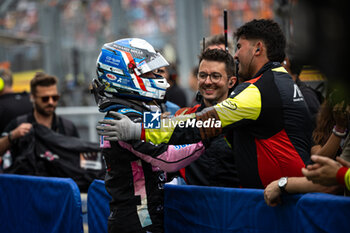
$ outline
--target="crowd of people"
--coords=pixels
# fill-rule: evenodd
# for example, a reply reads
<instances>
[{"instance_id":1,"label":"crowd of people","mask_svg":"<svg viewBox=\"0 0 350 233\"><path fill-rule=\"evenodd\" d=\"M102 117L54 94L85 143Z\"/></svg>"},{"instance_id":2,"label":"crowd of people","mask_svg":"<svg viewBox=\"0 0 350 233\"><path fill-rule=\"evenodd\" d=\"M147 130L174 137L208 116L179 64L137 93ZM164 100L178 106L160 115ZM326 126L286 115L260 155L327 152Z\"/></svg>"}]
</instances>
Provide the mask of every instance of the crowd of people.
<instances>
[{"instance_id":1,"label":"crowd of people","mask_svg":"<svg viewBox=\"0 0 350 233\"><path fill-rule=\"evenodd\" d=\"M254 19L239 27L233 36L236 42L234 51L233 40L226 41L223 35L207 38L198 59L198 67L193 68L191 84L198 92L190 107L183 92L176 84L176 67L170 66L166 60L153 46L143 39L133 38L123 39L104 44L97 59L97 76L92 82L91 91L94 95L99 111L106 113L105 118L98 123L97 128L100 138L100 145L106 166L105 183L106 189L111 196L108 232L163 232L163 194L164 184L179 176L189 185L264 189L264 198L268 205L275 206L281 202L281 196L290 193L325 192L340 195L345 195L350 188L349 118L350 114L349 101L341 90L331 87L324 98L300 80L299 76L303 66L293 54L293 44L288 45L279 24L272 20ZM62 135L78 137L77 131L73 123L56 115L55 110L60 96L57 89L57 77L38 72L31 82L31 95L15 94L11 91L11 72L2 70L0 76L6 86L0 90L0 108L11 99L12 106L23 105L23 109L6 110L7 119L1 122L0 154L11 153L13 164L4 170L10 171L23 157L19 155L21 139L26 136L37 123Z\"/></svg>"}]
</instances>

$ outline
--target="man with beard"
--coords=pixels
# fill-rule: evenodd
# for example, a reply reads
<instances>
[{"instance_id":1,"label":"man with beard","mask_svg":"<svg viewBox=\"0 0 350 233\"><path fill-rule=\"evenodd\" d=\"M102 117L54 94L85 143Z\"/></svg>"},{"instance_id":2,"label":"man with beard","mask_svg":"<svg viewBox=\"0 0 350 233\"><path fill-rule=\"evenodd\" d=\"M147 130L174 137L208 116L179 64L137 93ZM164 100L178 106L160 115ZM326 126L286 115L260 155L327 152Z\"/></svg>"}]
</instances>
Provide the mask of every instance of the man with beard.
<instances>
[{"instance_id":1,"label":"man with beard","mask_svg":"<svg viewBox=\"0 0 350 233\"><path fill-rule=\"evenodd\" d=\"M11 149L12 159L13 161L16 155L15 154L16 148L20 147L18 139L26 135L32 128L32 123L37 123L43 125L52 130L58 133L69 136L79 137L77 129L71 121L55 115L55 111L60 96L59 96L57 88L57 77L40 72L38 72L30 83L31 91L31 95L30 97L33 104L33 111L28 114L20 116L10 122L5 128L0 139L0 155L2 156L7 150ZM17 107L21 109L21 106Z\"/></svg>"}]
</instances>

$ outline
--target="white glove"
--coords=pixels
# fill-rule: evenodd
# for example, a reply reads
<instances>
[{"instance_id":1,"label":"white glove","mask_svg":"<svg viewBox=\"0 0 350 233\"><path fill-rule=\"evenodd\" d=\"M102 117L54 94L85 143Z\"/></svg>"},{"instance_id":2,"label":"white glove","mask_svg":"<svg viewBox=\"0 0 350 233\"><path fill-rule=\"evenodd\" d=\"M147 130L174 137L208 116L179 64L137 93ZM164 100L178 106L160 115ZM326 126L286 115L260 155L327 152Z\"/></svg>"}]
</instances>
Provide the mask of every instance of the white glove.
<instances>
[{"instance_id":1,"label":"white glove","mask_svg":"<svg viewBox=\"0 0 350 233\"><path fill-rule=\"evenodd\" d=\"M140 140L141 138L141 134L142 128L141 123L135 123L132 121L126 116L117 112L112 111L108 113L113 116L115 119L111 120L112 119L106 119L99 121L100 126L99 124L96 128L99 135L106 136L104 140L113 141L124 140L122 141L135 140L133 139Z\"/></svg>"}]
</instances>

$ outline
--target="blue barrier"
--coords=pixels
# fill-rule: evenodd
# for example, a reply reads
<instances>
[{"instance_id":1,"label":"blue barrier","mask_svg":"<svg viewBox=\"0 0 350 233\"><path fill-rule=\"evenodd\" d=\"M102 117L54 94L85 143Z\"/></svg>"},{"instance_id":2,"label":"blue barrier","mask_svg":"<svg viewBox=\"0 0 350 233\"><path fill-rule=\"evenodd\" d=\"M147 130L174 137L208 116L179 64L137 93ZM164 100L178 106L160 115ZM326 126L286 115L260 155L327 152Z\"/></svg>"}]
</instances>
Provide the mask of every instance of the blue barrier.
<instances>
[{"instance_id":1,"label":"blue barrier","mask_svg":"<svg viewBox=\"0 0 350 233\"><path fill-rule=\"evenodd\" d=\"M164 208L165 228L165 233L182 232L190 233L199 232L204 233L209 232L213 233L235 232L268 233L303 232L349 232L348 218L350 220L350 198L346 197L317 193L301 195L287 195L282 197L282 205L275 207L270 207L265 204L263 197L263 190L249 189L237 189L191 186L181 186L165 185L165 204Z\"/></svg>"},{"instance_id":2,"label":"blue barrier","mask_svg":"<svg viewBox=\"0 0 350 233\"><path fill-rule=\"evenodd\" d=\"M296 232L296 204L301 195L289 196L284 205L277 208L272 208L267 206L264 201L263 190L247 189L238 189L192 186L177 186L167 185L165 189L165 228L167 233L178 232L199 232L203 233L210 232L290 232Z\"/></svg>"},{"instance_id":3,"label":"blue barrier","mask_svg":"<svg viewBox=\"0 0 350 233\"><path fill-rule=\"evenodd\" d=\"M100 180L94 180L90 186L88 190L88 223L89 233L107 233L107 224L109 213L109 203L112 197L106 192L104 181Z\"/></svg>"},{"instance_id":4,"label":"blue barrier","mask_svg":"<svg viewBox=\"0 0 350 233\"><path fill-rule=\"evenodd\" d=\"M299 200L297 210L299 222L300 232L349 232L350 230L349 222L350 216L350 197L337 196L328 194L322 194L320 193L316 194L312 193L306 194Z\"/></svg>"},{"instance_id":5,"label":"blue barrier","mask_svg":"<svg viewBox=\"0 0 350 233\"><path fill-rule=\"evenodd\" d=\"M263 197L263 190L249 189L238 189L196 186L189 186L165 185L164 226L166 233L181 232L199 232L203 233L210 232L249 232L253 233L264 232L274 233L311 232L348 232L348 220L350 216L350 198L346 197L316 193L301 195L287 195L282 198L282 205L275 207L270 207L265 204ZM80 193L78 188L74 181L68 178L53 178L13 175L0 175L0 232L83 232ZM109 202L111 198L105 189L103 180L95 180L90 186L88 192L88 225L90 233L107 232L107 221L109 213Z\"/></svg>"},{"instance_id":6,"label":"blue barrier","mask_svg":"<svg viewBox=\"0 0 350 233\"><path fill-rule=\"evenodd\" d=\"M69 178L54 178L16 175L1 174L0 177L0 232L8 232L49 233L53 233L70 232L74 233L83 232L81 205L80 192L75 182Z\"/></svg>"}]
</instances>

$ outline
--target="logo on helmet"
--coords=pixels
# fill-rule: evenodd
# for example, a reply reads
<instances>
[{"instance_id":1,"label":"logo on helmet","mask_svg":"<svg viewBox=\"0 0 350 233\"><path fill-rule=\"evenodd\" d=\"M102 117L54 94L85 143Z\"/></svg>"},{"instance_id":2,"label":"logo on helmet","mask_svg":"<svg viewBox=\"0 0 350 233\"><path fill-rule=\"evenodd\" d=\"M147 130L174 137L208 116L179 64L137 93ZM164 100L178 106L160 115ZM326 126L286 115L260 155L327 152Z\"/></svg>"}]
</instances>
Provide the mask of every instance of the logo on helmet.
<instances>
[{"instance_id":1,"label":"logo on helmet","mask_svg":"<svg viewBox=\"0 0 350 233\"><path fill-rule=\"evenodd\" d=\"M128 65L128 70L130 74L131 72L131 74L135 72L134 70L136 67L136 65L134 61L130 61L130 63Z\"/></svg>"}]
</instances>

